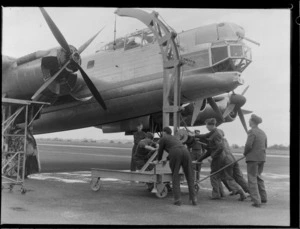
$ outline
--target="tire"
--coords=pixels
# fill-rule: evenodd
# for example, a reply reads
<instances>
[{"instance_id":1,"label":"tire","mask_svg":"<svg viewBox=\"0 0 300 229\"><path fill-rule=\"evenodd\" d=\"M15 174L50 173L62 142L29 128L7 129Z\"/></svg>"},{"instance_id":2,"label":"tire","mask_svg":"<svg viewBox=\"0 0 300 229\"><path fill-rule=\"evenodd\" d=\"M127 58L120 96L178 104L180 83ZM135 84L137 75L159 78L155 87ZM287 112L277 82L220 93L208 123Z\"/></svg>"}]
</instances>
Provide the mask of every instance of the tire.
<instances>
[{"instance_id":1,"label":"tire","mask_svg":"<svg viewBox=\"0 0 300 229\"><path fill-rule=\"evenodd\" d=\"M100 189L100 177L96 178L92 178L90 185L91 189L96 192L97 191Z\"/></svg>"},{"instance_id":2,"label":"tire","mask_svg":"<svg viewBox=\"0 0 300 229\"><path fill-rule=\"evenodd\" d=\"M198 185L197 183L194 185L195 193L198 193L200 189L199 183Z\"/></svg>"},{"instance_id":3,"label":"tire","mask_svg":"<svg viewBox=\"0 0 300 229\"><path fill-rule=\"evenodd\" d=\"M22 187L21 190L21 194L24 194L28 191L26 189Z\"/></svg>"},{"instance_id":4,"label":"tire","mask_svg":"<svg viewBox=\"0 0 300 229\"><path fill-rule=\"evenodd\" d=\"M157 192L155 193L158 198L164 198L166 197L168 193L168 189L166 185L164 184L157 184Z\"/></svg>"}]
</instances>

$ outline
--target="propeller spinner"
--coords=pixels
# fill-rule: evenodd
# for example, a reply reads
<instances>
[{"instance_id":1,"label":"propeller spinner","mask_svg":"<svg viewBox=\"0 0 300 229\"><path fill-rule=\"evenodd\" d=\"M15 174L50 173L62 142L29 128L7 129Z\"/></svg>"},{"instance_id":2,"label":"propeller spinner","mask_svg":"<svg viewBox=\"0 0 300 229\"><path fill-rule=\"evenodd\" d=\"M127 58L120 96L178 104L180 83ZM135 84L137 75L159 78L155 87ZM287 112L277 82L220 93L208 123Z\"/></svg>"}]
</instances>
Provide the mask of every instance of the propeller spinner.
<instances>
[{"instance_id":1,"label":"propeller spinner","mask_svg":"<svg viewBox=\"0 0 300 229\"><path fill-rule=\"evenodd\" d=\"M237 113L244 128L247 134L248 131L244 116L243 112L241 108L245 103L246 102L246 98L244 96L249 87L248 85L241 94L235 94L234 90L232 94L230 97L230 103L226 109L223 114L223 118L225 118L232 112L237 112Z\"/></svg>"},{"instance_id":2,"label":"propeller spinner","mask_svg":"<svg viewBox=\"0 0 300 229\"><path fill-rule=\"evenodd\" d=\"M96 37L103 29L104 27L99 31L91 38L81 46L78 50L72 46L69 45L64 37L56 25L50 17L44 8L40 8L41 11L52 33L58 42L65 52L65 57L63 61L64 63L60 69L47 81L40 87L32 97L32 100L37 100L42 92L59 77L60 73L65 69L69 71L75 71L79 70L86 84L94 97L97 101L103 108L103 109L108 110L105 103L99 92L93 83L85 72L80 65L81 62L80 55L91 43Z\"/></svg>"}]
</instances>

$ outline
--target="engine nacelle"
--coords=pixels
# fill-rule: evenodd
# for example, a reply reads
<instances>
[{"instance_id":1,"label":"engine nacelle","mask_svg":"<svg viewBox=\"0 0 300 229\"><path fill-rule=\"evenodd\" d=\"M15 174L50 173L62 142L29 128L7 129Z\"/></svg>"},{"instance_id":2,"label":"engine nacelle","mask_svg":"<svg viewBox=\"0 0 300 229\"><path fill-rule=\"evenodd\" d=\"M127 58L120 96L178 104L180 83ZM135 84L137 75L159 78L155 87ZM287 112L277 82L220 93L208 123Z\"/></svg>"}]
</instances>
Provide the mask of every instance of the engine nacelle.
<instances>
[{"instance_id":1,"label":"engine nacelle","mask_svg":"<svg viewBox=\"0 0 300 229\"><path fill-rule=\"evenodd\" d=\"M50 78L60 69L67 59L65 51L60 47L45 51L39 51L19 58L15 60L14 64L10 63L11 67L9 71L2 71L2 93L11 98L21 98L30 100L32 95ZM60 78L56 79L41 95L43 96L38 100L50 102L59 96L68 94L75 88L77 80L76 68L70 63L60 74ZM74 53L77 50L72 46L70 48ZM81 63L80 56L78 54L78 62ZM3 65L7 66L3 63L1 64Z\"/></svg>"}]
</instances>

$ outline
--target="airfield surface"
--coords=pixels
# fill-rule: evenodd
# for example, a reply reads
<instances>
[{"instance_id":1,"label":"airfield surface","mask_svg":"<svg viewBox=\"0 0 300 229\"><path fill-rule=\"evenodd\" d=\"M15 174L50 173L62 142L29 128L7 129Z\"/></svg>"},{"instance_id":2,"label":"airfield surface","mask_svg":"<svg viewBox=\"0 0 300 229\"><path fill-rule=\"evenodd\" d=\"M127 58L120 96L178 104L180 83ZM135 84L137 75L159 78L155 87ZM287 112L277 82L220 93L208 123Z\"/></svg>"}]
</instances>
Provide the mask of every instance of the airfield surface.
<instances>
[{"instance_id":1,"label":"airfield surface","mask_svg":"<svg viewBox=\"0 0 300 229\"><path fill-rule=\"evenodd\" d=\"M21 194L17 185L11 193L5 188L2 192L1 215L1 224L87 224L106 225L111 224L134 225L253 225L286 226L290 225L289 174L289 152L276 152L268 151L267 162L263 173L268 194L268 203L259 208L253 208L249 199L243 202L237 201L238 196L227 196L221 200L210 200L211 188L209 179L202 182L198 197L198 206L193 206L188 203L188 190L185 184L181 186L183 206L176 206L172 204L173 200L171 192L165 199L158 199L154 194L147 191L145 185L141 183L134 183L112 179L105 179L101 181L101 189L97 192L90 190L90 168L114 169L125 170L129 168L131 149L131 145L125 144L109 144L62 142L38 142L42 169L42 173L33 175L25 181L25 186L28 191L25 195ZM209 174L209 163L205 161L201 174L201 179ZM246 174L246 163L241 160L240 165L244 174ZM236 153L236 159L240 158L241 154Z\"/></svg>"}]
</instances>

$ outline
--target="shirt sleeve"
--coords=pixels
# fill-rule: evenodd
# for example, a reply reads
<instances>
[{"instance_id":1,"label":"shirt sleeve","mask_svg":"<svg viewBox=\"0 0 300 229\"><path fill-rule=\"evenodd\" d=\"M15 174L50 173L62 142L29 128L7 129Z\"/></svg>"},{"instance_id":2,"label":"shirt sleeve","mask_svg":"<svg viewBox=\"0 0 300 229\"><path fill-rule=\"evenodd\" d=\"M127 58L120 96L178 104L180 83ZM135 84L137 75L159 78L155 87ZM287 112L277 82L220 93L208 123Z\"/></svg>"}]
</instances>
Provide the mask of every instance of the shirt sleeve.
<instances>
[{"instance_id":1,"label":"shirt sleeve","mask_svg":"<svg viewBox=\"0 0 300 229\"><path fill-rule=\"evenodd\" d=\"M162 158L165 146L165 141L162 137L159 141L159 146L157 158L159 162Z\"/></svg>"},{"instance_id":2,"label":"shirt sleeve","mask_svg":"<svg viewBox=\"0 0 300 229\"><path fill-rule=\"evenodd\" d=\"M246 142L244 151L244 155L247 155L251 150L252 149L255 138L255 134L250 130L248 133L248 137Z\"/></svg>"},{"instance_id":3,"label":"shirt sleeve","mask_svg":"<svg viewBox=\"0 0 300 229\"><path fill-rule=\"evenodd\" d=\"M147 146L146 142L142 141L141 140L138 144L139 148L145 148L146 144Z\"/></svg>"}]
</instances>

